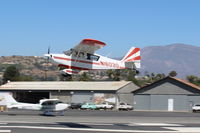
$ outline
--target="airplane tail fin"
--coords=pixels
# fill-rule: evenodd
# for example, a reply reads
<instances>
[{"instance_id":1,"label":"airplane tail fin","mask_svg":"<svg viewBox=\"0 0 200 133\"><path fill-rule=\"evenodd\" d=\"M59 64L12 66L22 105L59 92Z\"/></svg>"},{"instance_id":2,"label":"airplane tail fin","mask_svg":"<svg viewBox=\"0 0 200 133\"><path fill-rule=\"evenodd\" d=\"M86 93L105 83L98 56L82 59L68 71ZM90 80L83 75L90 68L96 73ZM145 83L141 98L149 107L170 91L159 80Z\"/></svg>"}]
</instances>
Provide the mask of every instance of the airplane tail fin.
<instances>
[{"instance_id":1,"label":"airplane tail fin","mask_svg":"<svg viewBox=\"0 0 200 133\"><path fill-rule=\"evenodd\" d=\"M0 105L5 105L9 108L11 105L19 103L13 98L12 93L8 92L0 92Z\"/></svg>"},{"instance_id":2,"label":"airplane tail fin","mask_svg":"<svg viewBox=\"0 0 200 133\"><path fill-rule=\"evenodd\" d=\"M121 61L125 62L125 66L129 68L140 68L141 64L140 63L141 59L140 52L140 48L138 48L132 47L124 57Z\"/></svg>"}]
</instances>

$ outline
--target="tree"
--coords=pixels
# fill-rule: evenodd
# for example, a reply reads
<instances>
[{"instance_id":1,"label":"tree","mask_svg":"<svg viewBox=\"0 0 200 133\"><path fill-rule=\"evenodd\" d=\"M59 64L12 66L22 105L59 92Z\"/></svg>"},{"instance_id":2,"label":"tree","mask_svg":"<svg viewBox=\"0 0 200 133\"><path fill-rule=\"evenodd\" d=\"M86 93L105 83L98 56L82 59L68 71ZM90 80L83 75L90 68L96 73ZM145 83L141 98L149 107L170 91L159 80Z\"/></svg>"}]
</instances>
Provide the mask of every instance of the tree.
<instances>
[{"instance_id":1,"label":"tree","mask_svg":"<svg viewBox=\"0 0 200 133\"><path fill-rule=\"evenodd\" d=\"M62 81L72 81L73 79L72 75L66 74L60 74L59 76L59 80Z\"/></svg>"},{"instance_id":2,"label":"tree","mask_svg":"<svg viewBox=\"0 0 200 133\"><path fill-rule=\"evenodd\" d=\"M107 70L106 73L109 78L109 80L118 81L120 81L121 71L122 70L116 70L118 69L114 70Z\"/></svg>"},{"instance_id":3,"label":"tree","mask_svg":"<svg viewBox=\"0 0 200 133\"><path fill-rule=\"evenodd\" d=\"M128 69L127 73L126 78L128 81L132 81L135 80L136 73L137 72L131 69Z\"/></svg>"},{"instance_id":4,"label":"tree","mask_svg":"<svg viewBox=\"0 0 200 133\"><path fill-rule=\"evenodd\" d=\"M177 76L177 72L175 71L171 71L169 74L169 76L173 77Z\"/></svg>"},{"instance_id":5,"label":"tree","mask_svg":"<svg viewBox=\"0 0 200 133\"><path fill-rule=\"evenodd\" d=\"M116 70L114 71L113 80L116 81L120 81L120 70Z\"/></svg>"},{"instance_id":6,"label":"tree","mask_svg":"<svg viewBox=\"0 0 200 133\"><path fill-rule=\"evenodd\" d=\"M189 82L197 85L200 86L200 78L196 76L192 75L188 76L186 78Z\"/></svg>"},{"instance_id":7,"label":"tree","mask_svg":"<svg viewBox=\"0 0 200 133\"><path fill-rule=\"evenodd\" d=\"M113 78L113 74L114 74L113 70L107 70L106 73L110 80L111 79Z\"/></svg>"},{"instance_id":8,"label":"tree","mask_svg":"<svg viewBox=\"0 0 200 133\"><path fill-rule=\"evenodd\" d=\"M80 75L79 80L80 81L92 81L92 79L86 72L82 72L84 73Z\"/></svg>"},{"instance_id":9,"label":"tree","mask_svg":"<svg viewBox=\"0 0 200 133\"><path fill-rule=\"evenodd\" d=\"M19 78L20 74L18 69L13 65L8 67L7 67L4 73L3 77L3 81L4 83L8 81L8 80L12 81L16 81L20 79Z\"/></svg>"}]
</instances>

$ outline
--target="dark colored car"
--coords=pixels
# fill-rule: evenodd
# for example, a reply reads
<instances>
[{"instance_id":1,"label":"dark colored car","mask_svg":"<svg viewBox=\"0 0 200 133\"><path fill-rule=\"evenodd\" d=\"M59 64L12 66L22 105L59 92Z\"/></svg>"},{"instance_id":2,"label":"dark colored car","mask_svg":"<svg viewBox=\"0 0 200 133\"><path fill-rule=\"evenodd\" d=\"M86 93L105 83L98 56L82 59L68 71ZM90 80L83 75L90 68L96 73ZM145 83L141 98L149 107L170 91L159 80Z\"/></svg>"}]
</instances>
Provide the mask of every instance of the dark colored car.
<instances>
[{"instance_id":1,"label":"dark colored car","mask_svg":"<svg viewBox=\"0 0 200 133\"><path fill-rule=\"evenodd\" d=\"M70 108L73 109L80 109L82 105L82 103L71 103Z\"/></svg>"}]
</instances>

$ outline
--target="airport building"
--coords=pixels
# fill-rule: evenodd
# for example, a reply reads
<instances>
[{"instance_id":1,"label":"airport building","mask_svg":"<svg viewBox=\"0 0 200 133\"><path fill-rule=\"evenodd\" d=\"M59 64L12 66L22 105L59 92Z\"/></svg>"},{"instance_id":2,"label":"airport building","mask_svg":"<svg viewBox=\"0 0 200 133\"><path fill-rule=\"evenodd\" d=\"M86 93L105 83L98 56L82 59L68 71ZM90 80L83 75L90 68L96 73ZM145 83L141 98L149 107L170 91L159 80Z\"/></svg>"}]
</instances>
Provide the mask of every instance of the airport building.
<instances>
[{"instance_id":1,"label":"airport building","mask_svg":"<svg viewBox=\"0 0 200 133\"><path fill-rule=\"evenodd\" d=\"M57 98L67 103L80 103L89 102L100 103L106 101L115 104L118 102L125 102L131 104L133 104L133 98L132 91L137 90L139 87L128 81L120 81L114 82L116 81L110 82L111 81L101 82L79 82L75 81L63 82L51 81L45 82L47 81L40 82L32 81L30 82L10 82L0 86L0 91L7 91L12 92L15 99L20 102L23 102L38 103L40 99L47 98Z\"/></svg>"},{"instance_id":2,"label":"airport building","mask_svg":"<svg viewBox=\"0 0 200 133\"><path fill-rule=\"evenodd\" d=\"M154 83L141 88L137 90L133 91L134 99L134 110L158 111L191 111L194 104L200 104L200 87L186 81L177 78L171 77L167 77Z\"/></svg>"},{"instance_id":3,"label":"airport building","mask_svg":"<svg viewBox=\"0 0 200 133\"><path fill-rule=\"evenodd\" d=\"M64 82L51 81L35 82L37 81L29 82L10 82L1 86L0 87L0 91L7 91L12 92L16 100L21 102L38 103L40 99L47 98L56 98L61 100L67 103L82 103L87 102L100 103L106 101L115 104L115 105L119 102L125 102L130 104L134 106L134 110L141 111L191 111L194 104L200 104L200 87L183 80L177 78L171 77L167 77L156 82L140 88L131 82L127 81L119 81L95 82L97 81L89 82L80 82L76 81Z\"/></svg>"}]
</instances>

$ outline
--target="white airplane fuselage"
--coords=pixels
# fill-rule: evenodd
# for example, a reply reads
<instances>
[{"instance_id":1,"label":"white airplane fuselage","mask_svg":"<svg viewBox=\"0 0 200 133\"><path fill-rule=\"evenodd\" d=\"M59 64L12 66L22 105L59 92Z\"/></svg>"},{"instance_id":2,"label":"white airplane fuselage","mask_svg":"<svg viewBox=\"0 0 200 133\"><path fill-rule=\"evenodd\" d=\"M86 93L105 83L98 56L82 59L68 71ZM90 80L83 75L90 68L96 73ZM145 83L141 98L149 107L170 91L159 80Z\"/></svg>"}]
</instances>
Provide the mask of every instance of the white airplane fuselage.
<instances>
[{"instance_id":1,"label":"white airplane fuselage","mask_svg":"<svg viewBox=\"0 0 200 133\"><path fill-rule=\"evenodd\" d=\"M15 100L10 92L1 92L0 95L1 101L0 99L0 104L8 106L6 107L9 108L14 108L18 109L31 110L46 111L50 111L54 112L59 111L63 111L69 108L69 104L64 103L61 101L57 99L44 99L40 100L40 103L36 104L29 103L25 103L19 102Z\"/></svg>"},{"instance_id":2,"label":"white airplane fuselage","mask_svg":"<svg viewBox=\"0 0 200 133\"><path fill-rule=\"evenodd\" d=\"M140 68L140 58L141 60L140 53L140 48L138 48L132 47L124 57L122 60L117 60L109 58L96 54L94 54L95 51L107 45L103 42L97 40L91 39L84 39L77 45L73 48L67 51L62 52L65 54L50 54L50 50L48 48L48 54L45 54L45 56L51 59L56 63L59 65L57 66L64 68L61 72L65 74L77 74L82 70L100 70L119 69L125 69L129 68L133 69Z\"/></svg>"},{"instance_id":3,"label":"white airplane fuselage","mask_svg":"<svg viewBox=\"0 0 200 133\"><path fill-rule=\"evenodd\" d=\"M114 69L125 69L125 62L124 62L117 60L105 57L97 54L91 55L91 58L93 59L89 59L82 57L76 57L72 55L58 54L50 54L50 58L61 67L61 66L66 68L69 71L66 71L66 73L70 73L70 71L74 70L80 71L81 70L91 70ZM72 71L74 72L76 71Z\"/></svg>"},{"instance_id":4,"label":"white airplane fuselage","mask_svg":"<svg viewBox=\"0 0 200 133\"><path fill-rule=\"evenodd\" d=\"M70 106L64 103L60 103L55 105L49 105L44 108L44 106L40 104L23 103L20 102L16 103L15 103L11 105L6 106L9 108L14 108L26 110L30 110L43 111L47 110L54 111L61 111L66 109Z\"/></svg>"}]
</instances>

